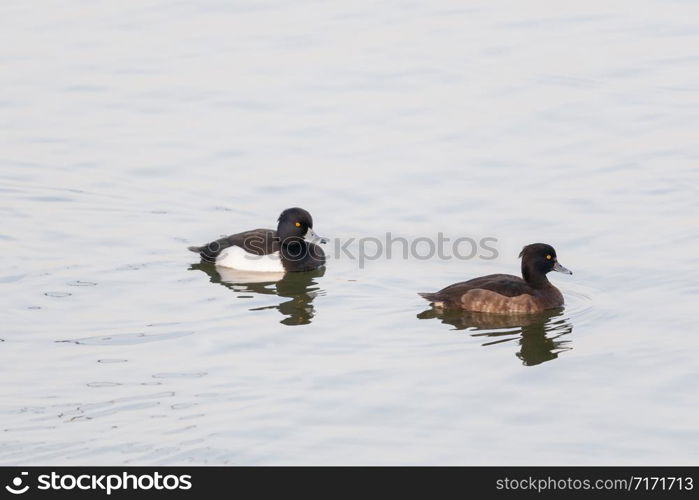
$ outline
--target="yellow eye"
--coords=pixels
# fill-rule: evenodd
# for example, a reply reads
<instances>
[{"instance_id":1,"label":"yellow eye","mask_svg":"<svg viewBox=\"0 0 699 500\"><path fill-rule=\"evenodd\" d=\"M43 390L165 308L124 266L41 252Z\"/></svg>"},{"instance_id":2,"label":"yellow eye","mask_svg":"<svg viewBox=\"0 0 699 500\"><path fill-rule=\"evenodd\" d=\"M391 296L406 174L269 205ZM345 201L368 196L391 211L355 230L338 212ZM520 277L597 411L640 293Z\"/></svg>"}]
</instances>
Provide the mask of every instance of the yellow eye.
<instances>
[{"instance_id":1,"label":"yellow eye","mask_svg":"<svg viewBox=\"0 0 699 500\"><path fill-rule=\"evenodd\" d=\"M553 257L549 254L547 254L546 257L547 260L551 260L552 258Z\"/></svg>"},{"instance_id":2,"label":"yellow eye","mask_svg":"<svg viewBox=\"0 0 699 500\"><path fill-rule=\"evenodd\" d=\"M296 227L300 227L301 225L301 223L300 222L296 222L295 225Z\"/></svg>"}]
</instances>

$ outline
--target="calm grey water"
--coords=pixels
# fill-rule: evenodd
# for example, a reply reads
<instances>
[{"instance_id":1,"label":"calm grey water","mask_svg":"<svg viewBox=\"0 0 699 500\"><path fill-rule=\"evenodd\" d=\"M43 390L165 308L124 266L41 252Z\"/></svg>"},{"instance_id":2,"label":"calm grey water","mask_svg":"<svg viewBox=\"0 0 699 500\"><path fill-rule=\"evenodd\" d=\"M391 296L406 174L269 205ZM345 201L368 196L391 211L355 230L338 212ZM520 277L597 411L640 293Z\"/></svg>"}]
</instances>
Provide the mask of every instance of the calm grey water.
<instances>
[{"instance_id":1,"label":"calm grey water","mask_svg":"<svg viewBox=\"0 0 699 500\"><path fill-rule=\"evenodd\" d=\"M567 9L554 2L256 2L158 1L42 3L5 1L0 8L0 182L1 308L0 464L699 464L699 381L697 302L699 295L699 5L694 2L586 2ZM340 240L385 236L497 238L498 259L381 258L364 263L334 253L324 272L263 283L238 283L200 265L184 247L240 230L273 226L281 209L298 205L312 211L319 234ZM574 275L550 277L566 296L567 308L519 324L482 324L461 315L436 317L416 293L491 272L517 273L519 248L536 240L551 243Z\"/></svg>"}]
</instances>

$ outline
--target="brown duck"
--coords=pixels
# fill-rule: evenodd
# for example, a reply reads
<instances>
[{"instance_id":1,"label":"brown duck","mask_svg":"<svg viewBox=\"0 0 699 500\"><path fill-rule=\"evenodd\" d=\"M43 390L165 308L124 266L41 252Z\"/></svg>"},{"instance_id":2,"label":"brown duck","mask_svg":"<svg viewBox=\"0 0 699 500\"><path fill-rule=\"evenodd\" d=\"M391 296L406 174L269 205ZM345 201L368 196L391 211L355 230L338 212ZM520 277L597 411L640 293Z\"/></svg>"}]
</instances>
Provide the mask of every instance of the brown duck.
<instances>
[{"instance_id":1,"label":"brown duck","mask_svg":"<svg viewBox=\"0 0 699 500\"><path fill-rule=\"evenodd\" d=\"M552 246L542 243L536 243L525 246L519 256L522 260L521 266L522 278L506 274L493 274L454 284L434 293L420 293L421 296L428 300L437 308L452 309L460 309L477 312L510 314L533 313L560 307L565 303L562 294L548 279L546 275L551 271L573 274L558 262L556 252Z\"/></svg>"}]
</instances>

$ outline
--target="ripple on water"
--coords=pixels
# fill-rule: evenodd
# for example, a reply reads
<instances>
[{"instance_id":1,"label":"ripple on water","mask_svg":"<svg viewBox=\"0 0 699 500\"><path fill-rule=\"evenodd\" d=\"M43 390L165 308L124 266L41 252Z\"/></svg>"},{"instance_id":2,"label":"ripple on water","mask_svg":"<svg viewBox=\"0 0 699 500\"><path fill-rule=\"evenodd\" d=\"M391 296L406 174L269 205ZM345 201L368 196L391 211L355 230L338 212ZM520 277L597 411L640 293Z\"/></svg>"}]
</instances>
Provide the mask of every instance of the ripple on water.
<instances>
[{"instance_id":1,"label":"ripple on water","mask_svg":"<svg viewBox=\"0 0 699 500\"><path fill-rule=\"evenodd\" d=\"M69 286L84 287L92 286L96 286L98 284L95 282L93 282L76 280L65 283Z\"/></svg>"},{"instance_id":2,"label":"ripple on water","mask_svg":"<svg viewBox=\"0 0 699 500\"><path fill-rule=\"evenodd\" d=\"M81 345L128 345L139 344L158 341L168 340L193 334L195 332L189 331L179 331L160 334L135 333L131 334L118 334L106 336L98 336L75 339L69 339L57 341L58 342L73 343Z\"/></svg>"},{"instance_id":3,"label":"ripple on water","mask_svg":"<svg viewBox=\"0 0 699 500\"><path fill-rule=\"evenodd\" d=\"M27 274L21 274L19 275L13 275L0 277L0 283L10 283L19 281L23 279L26 275Z\"/></svg>"},{"instance_id":4,"label":"ripple on water","mask_svg":"<svg viewBox=\"0 0 699 500\"><path fill-rule=\"evenodd\" d=\"M192 372L188 373L180 372L169 372L167 373L158 373L151 376L154 378L163 379L186 378L200 378L205 376L208 374L205 372Z\"/></svg>"},{"instance_id":5,"label":"ripple on water","mask_svg":"<svg viewBox=\"0 0 699 500\"><path fill-rule=\"evenodd\" d=\"M59 416L70 421L90 420L94 418L115 414L122 412L152 408L160 405L162 399L172 397L176 394L172 391L158 393L118 398L110 400L79 404L74 409L62 412Z\"/></svg>"},{"instance_id":6,"label":"ripple on water","mask_svg":"<svg viewBox=\"0 0 699 500\"><path fill-rule=\"evenodd\" d=\"M56 426L24 426L26 427L5 428L3 432L28 432L44 430L51 430L56 428Z\"/></svg>"},{"instance_id":7,"label":"ripple on water","mask_svg":"<svg viewBox=\"0 0 699 500\"><path fill-rule=\"evenodd\" d=\"M62 298L67 297L72 295L72 294L68 292L54 291L49 291L44 293L45 296L57 298Z\"/></svg>"},{"instance_id":8,"label":"ripple on water","mask_svg":"<svg viewBox=\"0 0 699 500\"><path fill-rule=\"evenodd\" d=\"M564 315L571 320L573 324L579 326L587 323L591 320L595 320L603 313L599 308L595 308L593 302L592 296L599 295L598 291L590 288L584 288L581 286L576 286L574 289L570 288L561 288L565 298L565 304Z\"/></svg>"},{"instance_id":9,"label":"ripple on water","mask_svg":"<svg viewBox=\"0 0 699 500\"><path fill-rule=\"evenodd\" d=\"M181 403L173 404L171 405L171 409L176 410L186 409L195 406L197 406L197 403L193 403L191 402L189 403Z\"/></svg>"},{"instance_id":10,"label":"ripple on water","mask_svg":"<svg viewBox=\"0 0 699 500\"><path fill-rule=\"evenodd\" d=\"M153 408L160 405L160 401L153 401L151 402L144 402L128 404L112 407L94 413L77 415L69 419L70 421L89 420L100 417L112 415L123 412Z\"/></svg>"}]
</instances>

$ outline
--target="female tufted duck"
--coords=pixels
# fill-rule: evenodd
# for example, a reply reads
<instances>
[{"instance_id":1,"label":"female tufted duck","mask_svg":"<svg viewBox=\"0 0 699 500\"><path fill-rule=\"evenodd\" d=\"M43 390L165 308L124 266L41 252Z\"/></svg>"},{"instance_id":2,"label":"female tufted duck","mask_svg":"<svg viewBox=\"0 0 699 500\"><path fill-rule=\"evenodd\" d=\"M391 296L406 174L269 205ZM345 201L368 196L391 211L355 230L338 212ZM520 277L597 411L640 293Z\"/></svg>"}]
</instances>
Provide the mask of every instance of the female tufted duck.
<instances>
[{"instance_id":1,"label":"female tufted duck","mask_svg":"<svg viewBox=\"0 0 699 500\"><path fill-rule=\"evenodd\" d=\"M538 312L563 306L564 300L561 292L548 281L546 274L552 270L568 274L573 274L558 262L554 248L547 244L537 243L525 246L519 255L522 260L521 266L523 278L505 274L493 274L454 284L434 293L419 293L436 307L448 309L460 309L477 312L509 314Z\"/></svg>"}]
</instances>

